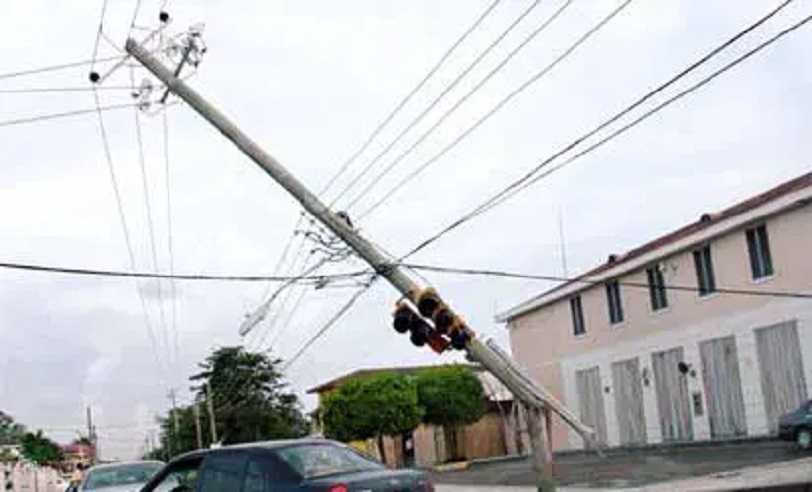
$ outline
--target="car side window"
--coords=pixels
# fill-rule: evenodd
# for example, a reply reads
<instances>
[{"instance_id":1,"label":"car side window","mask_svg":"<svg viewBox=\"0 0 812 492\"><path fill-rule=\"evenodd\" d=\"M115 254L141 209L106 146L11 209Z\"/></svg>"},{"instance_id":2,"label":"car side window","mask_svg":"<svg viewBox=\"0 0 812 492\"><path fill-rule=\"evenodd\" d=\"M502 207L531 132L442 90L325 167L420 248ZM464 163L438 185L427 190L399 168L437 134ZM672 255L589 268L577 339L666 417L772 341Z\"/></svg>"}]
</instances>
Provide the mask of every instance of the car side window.
<instances>
[{"instance_id":1,"label":"car side window","mask_svg":"<svg viewBox=\"0 0 812 492\"><path fill-rule=\"evenodd\" d=\"M195 490L197 483L198 471L202 462L202 457L197 457L170 464L159 472L142 490L142 492L191 492Z\"/></svg>"},{"instance_id":2,"label":"car side window","mask_svg":"<svg viewBox=\"0 0 812 492\"><path fill-rule=\"evenodd\" d=\"M239 491L242 486L245 473L247 458L244 452L230 452L228 453L220 453L208 455L204 460L200 473L199 485L198 492L212 492Z\"/></svg>"},{"instance_id":3,"label":"car side window","mask_svg":"<svg viewBox=\"0 0 812 492\"><path fill-rule=\"evenodd\" d=\"M242 492L272 492L272 482L270 474L266 467L262 467L263 463L255 458L249 460L245 476Z\"/></svg>"},{"instance_id":4,"label":"car side window","mask_svg":"<svg viewBox=\"0 0 812 492\"><path fill-rule=\"evenodd\" d=\"M242 492L273 492L281 489L280 485L295 479L294 475L291 472L285 465L278 460L270 456L257 455L250 458L246 469L245 481L243 485Z\"/></svg>"}]
</instances>

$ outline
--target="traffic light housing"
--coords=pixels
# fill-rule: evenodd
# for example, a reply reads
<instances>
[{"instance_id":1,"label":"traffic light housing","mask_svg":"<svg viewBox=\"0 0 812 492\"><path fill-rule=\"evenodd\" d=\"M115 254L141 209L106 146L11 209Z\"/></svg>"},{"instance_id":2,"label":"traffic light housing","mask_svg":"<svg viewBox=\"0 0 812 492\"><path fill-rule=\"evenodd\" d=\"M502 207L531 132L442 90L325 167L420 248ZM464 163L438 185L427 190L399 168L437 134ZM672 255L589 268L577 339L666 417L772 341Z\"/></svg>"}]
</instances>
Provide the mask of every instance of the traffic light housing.
<instances>
[{"instance_id":1,"label":"traffic light housing","mask_svg":"<svg viewBox=\"0 0 812 492\"><path fill-rule=\"evenodd\" d=\"M427 344L437 353L441 353L447 349L450 342L446 340L435 330L417 313L406 302L399 302L396 307L393 317L393 327L397 332L402 334L409 333L412 344L416 346L421 347Z\"/></svg>"},{"instance_id":2,"label":"traffic light housing","mask_svg":"<svg viewBox=\"0 0 812 492\"><path fill-rule=\"evenodd\" d=\"M464 350L468 341L472 338L472 333L465 325L461 318L442 300L437 292L433 288L428 288L418 294L416 304L421 315L432 320L436 332L441 335L449 337L451 346L458 350Z\"/></svg>"}]
</instances>

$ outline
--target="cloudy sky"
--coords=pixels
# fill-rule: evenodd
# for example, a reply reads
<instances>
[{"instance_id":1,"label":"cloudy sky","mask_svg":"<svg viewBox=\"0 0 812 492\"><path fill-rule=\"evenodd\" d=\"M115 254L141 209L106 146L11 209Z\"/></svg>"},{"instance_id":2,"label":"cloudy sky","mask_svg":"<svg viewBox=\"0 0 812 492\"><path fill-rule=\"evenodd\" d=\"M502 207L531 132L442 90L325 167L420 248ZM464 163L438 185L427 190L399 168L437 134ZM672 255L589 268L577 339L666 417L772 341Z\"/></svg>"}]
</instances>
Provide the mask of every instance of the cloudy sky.
<instances>
[{"instance_id":1,"label":"cloudy sky","mask_svg":"<svg viewBox=\"0 0 812 492\"><path fill-rule=\"evenodd\" d=\"M436 242L411 260L421 263L556 275L574 274L668 230L809 170L812 63L807 53L812 31L801 29L643 124ZM550 63L622 1L576 0L371 188L366 186L565 2L543 0L340 200L363 232L396 256L405 252L564 145L660 83L778 5L779 1L633 0L601 30L371 213L363 213L512 91ZM462 33L487 9L493 0L443 1L327 1L169 0L170 35L202 22L207 52L191 83L309 186L320 190ZM237 330L244 315L259 305L270 288L262 283L189 282L172 284L1 270L0 283L0 407L32 427L42 427L57 440L70 440L83 427L85 405L92 405L106 458L138 454L156 413L167 410L169 387L178 387L180 404L190 400L185 379L213 346L240 342ZM142 180L134 109L111 110L103 116L137 270L169 269L168 182L175 270L181 273L272 274L299 215L295 201L185 104L168 107L169 180L164 172L163 118L157 106L139 116L145 153L146 189ZM0 80L0 261L118 270L132 269L95 113L12 125L9 121L95 107L92 91L23 92L32 89L88 88L89 64ZM287 370L297 392L356 368L454 360L414 348L388 326L396 292L380 282ZM0 0L0 74L92 59L102 1ZM330 201L534 1L503 0L323 197ZM355 290L347 286L294 290L276 323L264 322L245 343L289 359ZM424 273L482 334L509 343L492 315L551 285L545 283ZM117 56L129 32L140 39L157 26L161 0L142 0L133 30L129 29L136 0L108 0L99 57ZM808 2L797 1L682 84L682 88L809 13ZM130 66L125 65L104 81L102 105L129 103ZM145 195L149 198L157 265L153 259ZM279 272L299 271L289 256ZM149 75L137 66L132 71L138 84ZM358 261L329 268L358 269ZM565 244L567 271L563 268L561 236ZM96 64L102 74L112 67L109 62Z\"/></svg>"}]
</instances>

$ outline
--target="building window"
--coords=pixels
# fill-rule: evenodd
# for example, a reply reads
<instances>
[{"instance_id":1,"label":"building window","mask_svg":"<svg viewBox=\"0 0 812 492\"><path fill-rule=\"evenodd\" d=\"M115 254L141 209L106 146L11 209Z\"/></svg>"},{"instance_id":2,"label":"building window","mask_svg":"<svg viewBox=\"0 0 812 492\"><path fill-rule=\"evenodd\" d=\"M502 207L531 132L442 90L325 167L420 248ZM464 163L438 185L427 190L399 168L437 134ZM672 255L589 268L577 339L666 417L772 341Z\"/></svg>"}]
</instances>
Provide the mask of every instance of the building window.
<instances>
[{"instance_id":1,"label":"building window","mask_svg":"<svg viewBox=\"0 0 812 492\"><path fill-rule=\"evenodd\" d=\"M647 279L649 289L651 305L653 311L658 311L668 307L666 288L664 279L662 269L659 265L654 265L646 269Z\"/></svg>"},{"instance_id":2,"label":"building window","mask_svg":"<svg viewBox=\"0 0 812 492\"><path fill-rule=\"evenodd\" d=\"M694 261L697 278L698 292L700 296L705 296L715 292L716 288L710 246L706 246L693 252Z\"/></svg>"},{"instance_id":3,"label":"building window","mask_svg":"<svg viewBox=\"0 0 812 492\"><path fill-rule=\"evenodd\" d=\"M582 335L586 332L582 307L581 298L579 295L570 299L570 305L572 314L573 326L573 334L576 336Z\"/></svg>"},{"instance_id":4,"label":"building window","mask_svg":"<svg viewBox=\"0 0 812 492\"><path fill-rule=\"evenodd\" d=\"M605 284L610 324L620 324L624 319L622 304L620 293L620 287L617 280L612 280Z\"/></svg>"},{"instance_id":5,"label":"building window","mask_svg":"<svg viewBox=\"0 0 812 492\"><path fill-rule=\"evenodd\" d=\"M752 278L755 280L773 275L773 265L770 251L769 242L766 226L762 224L756 227L746 230L746 237L751 267Z\"/></svg>"}]
</instances>

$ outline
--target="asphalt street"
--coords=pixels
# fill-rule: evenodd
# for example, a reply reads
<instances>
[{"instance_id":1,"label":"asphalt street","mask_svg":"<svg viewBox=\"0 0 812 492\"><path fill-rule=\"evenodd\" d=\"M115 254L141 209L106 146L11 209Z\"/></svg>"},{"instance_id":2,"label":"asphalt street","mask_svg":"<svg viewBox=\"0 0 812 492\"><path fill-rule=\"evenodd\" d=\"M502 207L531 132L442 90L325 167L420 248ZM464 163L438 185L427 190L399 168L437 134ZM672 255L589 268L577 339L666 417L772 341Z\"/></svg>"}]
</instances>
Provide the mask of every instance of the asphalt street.
<instances>
[{"instance_id":1,"label":"asphalt street","mask_svg":"<svg viewBox=\"0 0 812 492\"><path fill-rule=\"evenodd\" d=\"M776 441L744 441L735 443L713 444L709 443L630 450L611 450L602 457L594 453L564 453L556 455L555 466L556 481L561 485L581 487L636 487L663 481L680 479L729 471L745 467L761 465L796 459L812 455L797 450L792 443ZM472 463L466 470L435 473L435 479L439 484L529 486L534 484L534 473L527 459L518 458L486 463Z\"/></svg>"}]
</instances>

